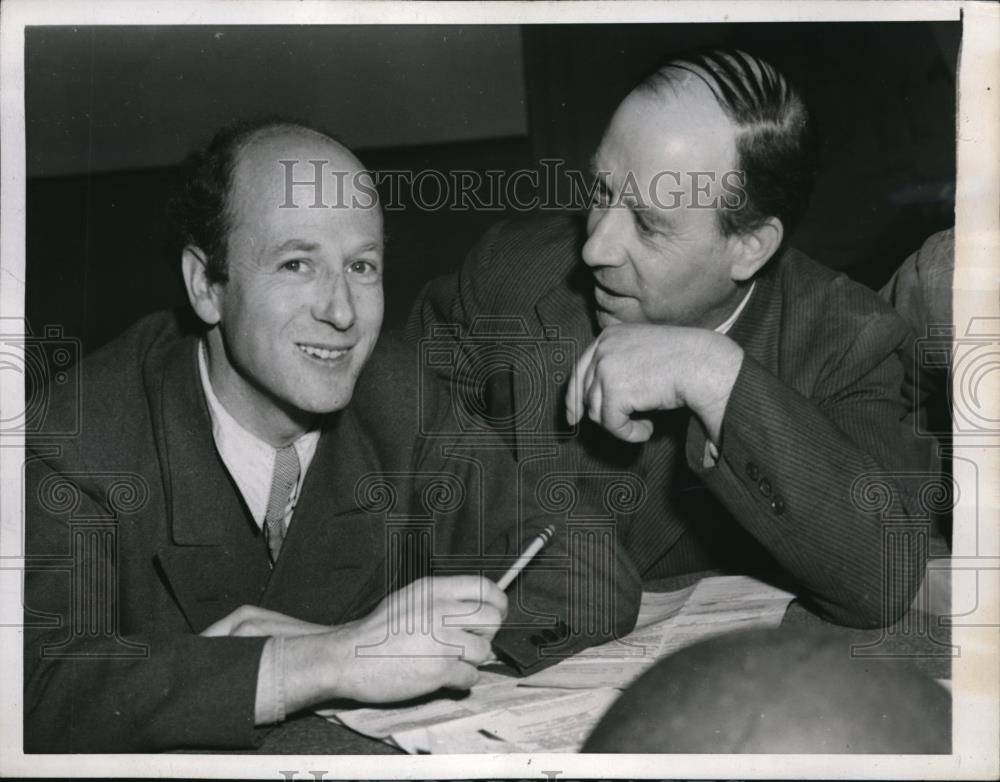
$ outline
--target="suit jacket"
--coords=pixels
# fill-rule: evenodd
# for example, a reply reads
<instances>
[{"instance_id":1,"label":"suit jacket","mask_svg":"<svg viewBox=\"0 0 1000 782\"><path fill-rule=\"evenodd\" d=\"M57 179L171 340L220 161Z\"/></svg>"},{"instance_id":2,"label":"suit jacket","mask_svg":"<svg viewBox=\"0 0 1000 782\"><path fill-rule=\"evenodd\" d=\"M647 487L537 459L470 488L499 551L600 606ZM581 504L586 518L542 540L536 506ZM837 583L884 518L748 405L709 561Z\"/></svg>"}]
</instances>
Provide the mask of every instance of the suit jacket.
<instances>
[{"instance_id":1,"label":"suit jacket","mask_svg":"<svg viewBox=\"0 0 1000 782\"><path fill-rule=\"evenodd\" d=\"M868 626L891 623L907 609L923 575L929 520L913 500L913 479L924 464L901 394L903 369L899 354L909 337L905 323L875 294L792 250L783 251L758 274L756 290L728 335L744 349L744 359L724 416L720 457L716 466L704 467L705 433L687 409L656 413L653 439L641 445L622 442L585 420L576 431L566 429L563 396L568 352L578 356L596 336L592 277L581 260L582 222L561 216L498 224L475 247L458 273L431 282L421 294L406 327L406 336L428 347L453 339L482 358L490 337L508 353L513 331L526 343L533 341L538 372L525 372L526 361L513 362L508 373L442 370L458 387L490 375L482 394L488 401L488 418L499 423L515 452L547 438L561 443L551 468L580 476L581 493L600 473L632 473L644 496L616 514L619 533L641 576L647 579L708 568L754 573L783 581L821 614L842 624Z\"/></svg>"},{"instance_id":2,"label":"suit jacket","mask_svg":"<svg viewBox=\"0 0 1000 782\"><path fill-rule=\"evenodd\" d=\"M512 525L513 514L482 514L484 505L501 505L515 486L481 480L484 473L504 471L512 461L503 449L485 448L473 458L450 462L439 444L420 441L415 430L413 364L391 347L377 349L359 380L352 405L327 418L279 558L272 570L261 535L215 449L208 412L197 374L197 337L183 334L173 316L157 313L81 363L80 398L51 389L45 430L78 433L69 439L31 438L26 460L25 751L145 751L179 747L250 747L263 738L253 724L257 670L265 638L203 638L197 634L241 605L254 604L316 623L339 624L368 614L389 591L425 573L482 572L495 576L509 565L527 538L552 517L526 515L523 524ZM521 670L532 670L558 658L544 654L548 645L574 650L631 628L638 605L638 580L621 577L621 622L612 632L575 632L565 595L570 567L561 559L562 574L528 573L494 648ZM447 401L427 399L430 419L447 413ZM608 604L594 601L589 611L609 612Z\"/></svg>"}]
</instances>

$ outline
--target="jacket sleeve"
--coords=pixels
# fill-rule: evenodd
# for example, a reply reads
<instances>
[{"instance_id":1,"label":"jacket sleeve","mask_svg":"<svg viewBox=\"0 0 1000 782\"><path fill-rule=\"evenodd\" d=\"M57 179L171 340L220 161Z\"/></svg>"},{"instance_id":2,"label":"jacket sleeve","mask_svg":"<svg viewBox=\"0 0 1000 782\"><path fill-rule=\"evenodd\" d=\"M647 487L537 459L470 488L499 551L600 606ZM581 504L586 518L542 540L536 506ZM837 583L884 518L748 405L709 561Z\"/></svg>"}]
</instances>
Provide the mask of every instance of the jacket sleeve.
<instances>
[{"instance_id":1,"label":"jacket sleeve","mask_svg":"<svg viewBox=\"0 0 1000 782\"><path fill-rule=\"evenodd\" d=\"M616 536L613 525L575 524L566 513L555 513L539 507L524 464L515 463L507 447L460 447L461 464L475 467L464 471L459 464L425 460L418 471L427 477L446 473L460 482L468 500L454 513L434 518L436 557L430 571L437 576L471 571L498 582L529 544L548 526L555 530L550 540L508 587L508 613L492 644L498 656L522 674L534 672L586 648L624 636L634 628L641 598L641 579ZM427 496L426 488L417 490L417 494Z\"/></svg>"},{"instance_id":2,"label":"jacket sleeve","mask_svg":"<svg viewBox=\"0 0 1000 782\"><path fill-rule=\"evenodd\" d=\"M907 610L923 578L929 531L902 522L915 519L911 477L924 467L923 446L914 435L901 398L902 366L895 352L905 338L905 328L895 315L872 315L845 352L819 382L811 399L789 387L749 356L745 356L724 416L719 457L715 466L705 466L705 432L694 418L688 431L687 456L689 464L739 522L764 546L803 589L802 597L831 621L850 626L871 627L891 624Z\"/></svg>"},{"instance_id":3,"label":"jacket sleeve","mask_svg":"<svg viewBox=\"0 0 1000 782\"><path fill-rule=\"evenodd\" d=\"M458 510L434 519L435 546L452 561L445 563L445 571L454 573L461 564L497 582L539 532L551 525L556 534L508 588L509 608L507 619L494 638L494 651L521 673L531 673L583 649L625 635L633 629L641 600L641 580L611 525L577 523L568 512L545 507L539 497L540 480L544 477L536 465L551 465L551 461L516 460L499 435L482 430L469 437L422 438L415 457L414 474L431 477L447 473L457 481L466 500ZM434 399L432 431L456 432L447 384L437 377L423 376L422 395L425 407ZM417 486L412 496L418 498L431 496L427 486ZM593 518L584 508L574 508L574 517ZM573 486L563 485L555 491L574 492Z\"/></svg>"},{"instance_id":4,"label":"jacket sleeve","mask_svg":"<svg viewBox=\"0 0 1000 782\"><path fill-rule=\"evenodd\" d=\"M508 568L540 530L551 524L555 531L553 539L508 588L509 610L504 625L494 638L495 653L523 674L533 673L587 648L623 637L634 628L641 600L641 580L613 530L606 527L570 524L565 517L529 511L523 526L506 530L494 544L492 550L503 557ZM502 570L493 574L494 579L502 576Z\"/></svg>"},{"instance_id":5,"label":"jacket sleeve","mask_svg":"<svg viewBox=\"0 0 1000 782\"><path fill-rule=\"evenodd\" d=\"M142 752L184 747L243 748L258 745L264 734L253 727L257 671L265 638L206 638L188 633L116 632L120 596L115 588L119 552L90 534L86 525L73 528L39 501L39 484L57 472L37 458L27 464L26 504L28 565L25 580L24 696L24 752ZM98 520L109 515L102 501L75 484L60 481L63 492L78 492L77 518ZM152 563L128 563L152 569Z\"/></svg>"}]
</instances>

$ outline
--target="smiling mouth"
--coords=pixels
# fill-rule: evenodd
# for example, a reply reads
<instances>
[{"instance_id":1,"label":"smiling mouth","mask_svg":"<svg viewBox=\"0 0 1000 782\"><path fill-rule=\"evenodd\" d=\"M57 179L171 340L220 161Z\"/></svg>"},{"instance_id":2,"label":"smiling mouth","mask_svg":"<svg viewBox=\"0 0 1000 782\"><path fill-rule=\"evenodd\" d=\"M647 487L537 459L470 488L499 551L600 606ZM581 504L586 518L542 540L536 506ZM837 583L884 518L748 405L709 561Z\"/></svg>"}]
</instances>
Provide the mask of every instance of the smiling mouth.
<instances>
[{"instance_id":1,"label":"smiling mouth","mask_svg":"<svg viewBox=\"0 0 1000 782\"><path fill-rule=\"evenodd\" d=\"M337 349L301 343L296 343L296 347L303 353L313 359L325 362L334 362L342 358L348 354L351 349L350 347Z\"/></svg>"}]
</instances>

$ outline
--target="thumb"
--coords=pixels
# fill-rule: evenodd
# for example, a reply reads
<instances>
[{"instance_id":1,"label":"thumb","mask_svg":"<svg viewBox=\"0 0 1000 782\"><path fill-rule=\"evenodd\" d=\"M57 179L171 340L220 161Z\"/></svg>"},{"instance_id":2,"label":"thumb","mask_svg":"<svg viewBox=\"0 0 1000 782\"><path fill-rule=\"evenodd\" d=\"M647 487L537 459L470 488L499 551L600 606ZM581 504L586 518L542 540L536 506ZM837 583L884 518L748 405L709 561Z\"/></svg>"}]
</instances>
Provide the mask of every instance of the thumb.
<instances>
[{"instance_id":1,"label":"thumb","mask_svg":"<svg viewBox=\"0 0 1000 782\"><path fill-rule=\"evenodd\" d=\"M466 690L470 689L480 678L480 674L476 667L471 664L464 661L457 661L450 666L448 674L444 678L442 686L455 689Z\"/></svg>"}]
</instances>

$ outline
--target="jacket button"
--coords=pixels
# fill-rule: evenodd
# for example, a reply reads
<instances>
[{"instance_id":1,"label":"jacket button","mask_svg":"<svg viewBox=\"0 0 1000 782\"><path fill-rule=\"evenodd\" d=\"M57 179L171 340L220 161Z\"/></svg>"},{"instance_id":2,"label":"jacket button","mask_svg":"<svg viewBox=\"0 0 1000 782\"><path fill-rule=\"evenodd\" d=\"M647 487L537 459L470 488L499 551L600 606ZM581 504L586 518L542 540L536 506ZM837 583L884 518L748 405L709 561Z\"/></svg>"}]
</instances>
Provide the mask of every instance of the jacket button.
<instances>
[{"instance_id":1,"label":"jacket button","mask_svg":"<svg viewBox=\"0 0 1000 782\"><path fill-rule=\"evenodd\" d=\"M759 477L759 469L757 465L752 462L748 462L746 466L746 474L748 478L752 481L756 481Z\"/></svg>"},{"instance_id":2,"label":"jacket button","mask_svg":"<svg viewBox=\"0 0 1000 782\"><path fill-rule=\"evenodd\" d=\"M771 502L771 507L776 515L781 515L784 511L785 507L785 503L780 495L775 495Z\"/></svg>"},{"instance_id":3,"label":"jacket button","mask_svg":"<svg viewBox=\"0 0 1000 782\"><path fill-rule=\"evenodd\" d=\"M758 487L761 494L765 497L770 497L772 492L772 488L770 483L765 477L759 481Z\"/></svg>"},{"instance_id":4,"label":"jacket button","mask_svg":"<svg viewBox=\"0 0 1000 782\"><path fill-rule=\"evenodd\" d=\"M536 646L540 646L544 644L544 640L540 634L535 634L529 637L532 644Z\"/></svg>"},{"instance_id":5,"label":"jacket button","mask_svg":"<svg viewBox=\"0 0 1000 782\"><path fill-rule=\"evenodd\" d=\"M554 630L550 629L545 629L542 633L542 635L547 642L552 643L559 640L559 636Z\"/></svg>"}]
</instances>

